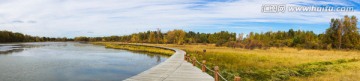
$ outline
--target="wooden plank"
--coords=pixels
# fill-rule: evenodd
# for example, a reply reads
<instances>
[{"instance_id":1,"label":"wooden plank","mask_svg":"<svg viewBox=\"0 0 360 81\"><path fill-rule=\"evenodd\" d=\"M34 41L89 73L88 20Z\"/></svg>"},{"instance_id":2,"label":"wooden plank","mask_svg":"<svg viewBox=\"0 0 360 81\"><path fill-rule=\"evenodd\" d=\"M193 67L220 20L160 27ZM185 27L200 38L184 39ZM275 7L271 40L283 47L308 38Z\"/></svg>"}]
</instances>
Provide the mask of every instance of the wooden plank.
<instances>
[{"instance_id":1,"label":"wooden plank","mask_svg":"<svg viewBox=\"0 0 360 81\"><path fill-rule=\"evenodd\" d=\"M214 81L214 78L209 75L208 74L201 71L201 70L189 63L184 60L184 56L186 53L185 51L178 49L174 48L162 47L158 47L161 48L170 49L175 51L175 53L168 59L162 63L147 70L135 76L129 78L123 81Z\"/></svg>"}]
</instances>

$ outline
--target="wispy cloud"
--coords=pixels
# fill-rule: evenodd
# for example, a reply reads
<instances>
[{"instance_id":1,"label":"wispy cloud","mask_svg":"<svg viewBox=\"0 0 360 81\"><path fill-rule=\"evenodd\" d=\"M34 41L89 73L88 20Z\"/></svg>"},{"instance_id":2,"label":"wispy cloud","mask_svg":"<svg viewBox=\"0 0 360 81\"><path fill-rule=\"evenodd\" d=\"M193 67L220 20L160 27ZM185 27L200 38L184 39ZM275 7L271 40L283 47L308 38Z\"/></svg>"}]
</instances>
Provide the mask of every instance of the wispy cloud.
<instances>
[{"instance_id":1,"label":"wispy cloud","mask_svg":"<svg viewBox=\"0 0 360 81\"><path fill-rule=\"evenodd\" d=\"M346 1L323 0L319 1L307 0L258 0L254 1L246 0L129 0L49 0L0 0L0 30L8 30L26 33L33 35L59 37L65 36L69 37L80 36L95 36L120 35L149 30L154 30L158 28L165 30L176 29L183 29L197 31L203 31L207 29L223 29L230 28L243 29L234 32L239 32L260 31L253 26L261 27L265 27L266 24L262 25L257 25L255 24L272 23L304 24L318 26L317 24L328 24L330 18L339 17L346 15L360 15L359 11L351 12L324 12L294 13L261 13L261 6L264 4L275 4L298 5L326 5L335 6L333 5L354 6L357 10L359 7L359 2L350 0ZM272 24L271 29L275 30L278 29L275 24ZM15 21L21 21L24 23L11 23ZM241 24L252 23L252 24L245 26L241 25Z\"/></svg>"}]
</instances>

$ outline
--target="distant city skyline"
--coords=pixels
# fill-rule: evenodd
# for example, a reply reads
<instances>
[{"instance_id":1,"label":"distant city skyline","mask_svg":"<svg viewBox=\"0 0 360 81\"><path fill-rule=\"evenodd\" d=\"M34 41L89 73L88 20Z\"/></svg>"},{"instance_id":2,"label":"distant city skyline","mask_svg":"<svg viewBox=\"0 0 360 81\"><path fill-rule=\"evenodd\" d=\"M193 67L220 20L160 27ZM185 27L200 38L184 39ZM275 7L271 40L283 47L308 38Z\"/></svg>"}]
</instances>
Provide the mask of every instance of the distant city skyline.
<instances>
[{"instance_id":1,"label":"distant city skyline","mask_svg":"<svg viewBox=\"0 0 360 81\"><path fill-rule=\"evenodd\" d=\"M290 29L301 30L310 30L316 33L323 33L329 27L330 19L333 18L341 18L346 15L352 16L353 15L360 17L360 1L356 0L271 0L258 0L254 1L248 0L0 0L0 30L5 30L37 36L58 37L66 37L87 36L91 37L117 35L128 35L132 33L143 32L149 30L155 30L160 29L164 32L175 29L182 29L186 31L191 31L209 33L221 31L227 31L240 33L275 31L281 30L286 31ZM284 4L287 6L318 6L341 7L354 7L354 11L348 12L295 12L273 13L262 13L262 6L267 4Z\"/></svg>"}]
</instances>

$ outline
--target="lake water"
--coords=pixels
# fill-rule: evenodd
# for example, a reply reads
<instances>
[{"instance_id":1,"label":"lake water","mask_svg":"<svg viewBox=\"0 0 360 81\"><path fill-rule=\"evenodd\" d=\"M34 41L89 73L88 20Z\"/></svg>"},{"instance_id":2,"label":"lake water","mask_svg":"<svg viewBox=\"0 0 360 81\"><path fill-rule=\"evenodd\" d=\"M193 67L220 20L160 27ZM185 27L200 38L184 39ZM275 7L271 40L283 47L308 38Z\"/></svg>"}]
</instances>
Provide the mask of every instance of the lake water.
<instances>
[{"instance_id":1,"label":"lake water","mask_svg":"<svg viewBox=\"0 0 360 81\"><path fill-rule=\"evenodd\" d=\"M87 44L72 42L44 42L40 43L22 43L0 44L0 81L116 81L123 80L130 77L140 73L166 60L169 57L156 54L148 54L115 49L109 49L102 46L97 45Z\"/></svg>"}]
</instances>

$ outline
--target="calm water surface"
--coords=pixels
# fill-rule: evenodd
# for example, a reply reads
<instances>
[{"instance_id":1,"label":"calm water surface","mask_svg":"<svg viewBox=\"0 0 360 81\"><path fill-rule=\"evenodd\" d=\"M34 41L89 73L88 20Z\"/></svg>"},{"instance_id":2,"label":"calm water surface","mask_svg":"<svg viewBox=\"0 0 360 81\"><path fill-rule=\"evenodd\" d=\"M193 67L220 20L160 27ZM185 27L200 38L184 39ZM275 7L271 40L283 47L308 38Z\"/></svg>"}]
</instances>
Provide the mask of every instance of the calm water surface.
<instances>
[{"instance_id":1,"label":"calm water surface","mask_svg":"<svg viewBox=\"0 0 360 81\"><path fill-rule=\"evenodd\" d=\"M90 44L86 44L71 42L45 42L41 43L22 43L0 44L0 81L90 81L116 81L123 80L130 77L142 72L166 60L169 57L155 54L149 54L132 52L124 50L108 49L103 46L94 45Z\"/></svg>"}]
</instances>

